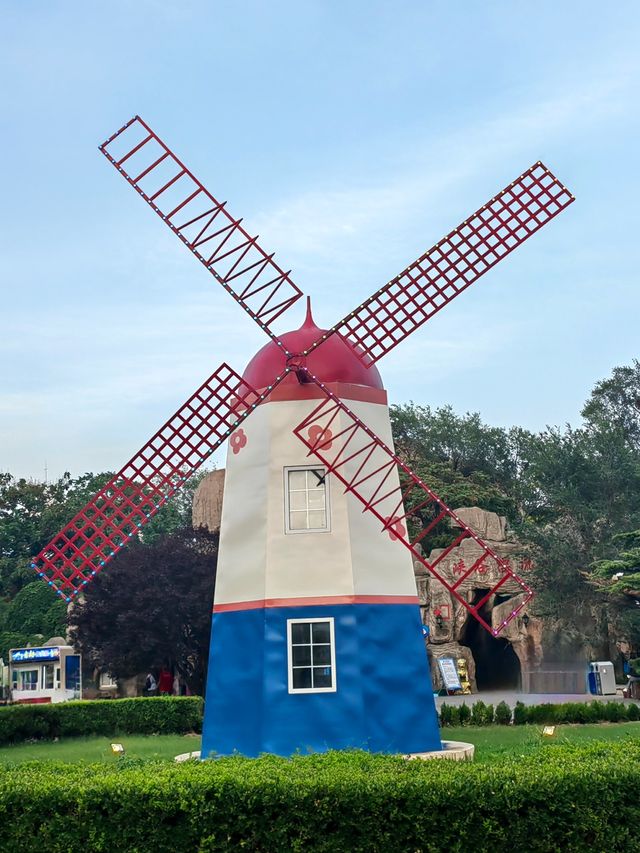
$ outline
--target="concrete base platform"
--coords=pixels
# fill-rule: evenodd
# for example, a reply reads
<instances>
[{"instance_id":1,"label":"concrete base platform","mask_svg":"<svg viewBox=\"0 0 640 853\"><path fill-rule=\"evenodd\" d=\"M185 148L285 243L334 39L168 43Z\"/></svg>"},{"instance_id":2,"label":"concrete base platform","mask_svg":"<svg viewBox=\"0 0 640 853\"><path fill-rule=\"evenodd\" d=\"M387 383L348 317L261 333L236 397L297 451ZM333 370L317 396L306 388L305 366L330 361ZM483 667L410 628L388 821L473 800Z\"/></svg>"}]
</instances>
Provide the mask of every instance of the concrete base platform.
<instances>
[{"instance_id":1,"label":"concrete base platform","mask_svg":"<svg viewBox=\"0 0 640 853\"><path fill-rule=\"evenodd\" d=\"M463 742L451 741L442 741L443 750L420 753L409 754L402 756L408 760L413 760L418 759L422 760L435 759L464 760L473 760L475 748L473 744ZM201 751L194 751L181 754L175 757L174 762L181 763L189 760L200 759Z\"/></svg>"},{"instance_id":2,"label":"concrete base platform","mask_svg":"<svg viewBox=\"0 0 640 853\"><path fill-rule=\"evenodd\" d=\"M178 755L174 759L175 762L180 763L190 760L195 759L200 759L201 753L200 751L193 751Z\"/></svg>"},{"instance_id":3,"label":"concrete base platform","mask_svg":"<svg viewBox=\"0 0 640 853\"><path fill-rule=\"evenodd\" d=\"M434 751L410 754L403 756L408 760L417 760L444 759L460 761L469 760L473 760L475 749L474 745L466 742L448 741L442 740L443 749L439 751Z\"/></svg>"}]
</instances>

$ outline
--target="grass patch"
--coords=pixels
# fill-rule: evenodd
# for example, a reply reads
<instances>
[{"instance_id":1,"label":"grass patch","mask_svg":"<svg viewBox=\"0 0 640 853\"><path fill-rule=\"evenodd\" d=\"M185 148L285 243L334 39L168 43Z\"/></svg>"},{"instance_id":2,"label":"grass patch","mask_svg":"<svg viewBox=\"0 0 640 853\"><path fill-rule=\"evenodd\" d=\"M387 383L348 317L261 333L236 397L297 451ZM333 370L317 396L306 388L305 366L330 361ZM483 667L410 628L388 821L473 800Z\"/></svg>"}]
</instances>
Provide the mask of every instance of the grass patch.
<instances>
[{"instance_id":1,"label":"grass patch","mask_svg":"<svg viewBox=\"0 0 640 853\"><path fill-rule=\"evenodd\" d=\"M32 743L11 745L0 748L0 765L12 765L35 761L59 761L72 764L101 762L106 763L115 763L120 759L112 753L110 745L113 742L122 743L125 748L127 758L173 761L175 755L200 749L201 736L161 735L118 735L111 738L99 737L83 737L62 739L56 742L42 741Z\"/></svg>"},{"instance_id":2,"label":"grass patch","mask_svg":"<svg viewBox=\"0 0 640 853\"><path fill-rule=\"evenodd\" d=\"M115 763L119 759L111 753L110 742L118 742L124 745L127 758L172 761L177 754L200 750L201 736L185 735L115 735L111 738L99 737L65 738L56 742L46 741L0 747L0 765L12 765L35 761L59 761L70 764L104 762ZM530 755L545 745L610 741L629 739L640 742L640 722L581 725L557 725L554 738L542 738L542 726L532 725L515 726L451 727L443 730L443 739L469 742L476 746L475 761L482 764L503 757L514 757Z\"/></svg>"},{"instance_id":3,"label":"grass patch","mask_svg":"<svg viewBox=\"0 0 640 853\"><path fill-rule=\"evenodd\" d=\"M539 749L542 745L571 743L582 744L589 742L615 741L629 738L640 742L640 722L628 722L626 723L574 724L556 725L555 735L551 737L542 737L543 725L499 726L477 727L470 726L458 727L449 727L442 730L442 738L448 740L456 740L471 743L476 747L475 761L481 763L503 756L528 755Z\"/></svg>"}]
</instances>

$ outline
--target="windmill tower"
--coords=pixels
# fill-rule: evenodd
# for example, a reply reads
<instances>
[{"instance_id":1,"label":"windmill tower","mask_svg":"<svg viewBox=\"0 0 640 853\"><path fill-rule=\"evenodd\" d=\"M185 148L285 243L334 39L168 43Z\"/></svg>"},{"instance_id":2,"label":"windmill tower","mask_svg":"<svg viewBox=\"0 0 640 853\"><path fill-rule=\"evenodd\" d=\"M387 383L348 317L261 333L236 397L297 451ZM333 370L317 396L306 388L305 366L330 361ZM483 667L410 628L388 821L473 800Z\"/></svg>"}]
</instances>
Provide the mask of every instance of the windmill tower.
<instances>
[{"instance_id":1,"label":"windmill tower","mask_svg":"<svg viewBox=\"0 0 640 853\"><path fill-rule=\"evenodd\" d=\"M69 603L227 438L229 445L203 736L203 755L239 752L249 755L350 747L390 752L423 752L441 747L411 561L419 561L488 630L496 636L533 594L526 584L394 454L386 397L375 363L575 199L541 162L536 163L417 260L329 330L317 329L308 306L306 321L299 330L276 336L270 326L303 295L290 278L245 230L138 116L103 143L100 150L271 339L240 375L224 363L33 561L33 569ZM484 622L480 609L508 581L526 593L499 627ZM439 563L467 537L475 540L478 558L451 583L438 570ZM421 541L447 518L457 522L456 539L431 562L422 554ZM473 572L482 572L486 596L471 604L460 587Z\"/></svg>"},{"instance_id":2,"label":"windmill tower","mask_svg":"<svg viewBox=\"0 0 640 853\"><path fill-rule=\"evenodd\" d=\"M325 395L314 382L300 382L292 371L250 420L231 436L227 458L202 754L240 752L249 756L267 752L289 755L298 749L359 748L390 752L416 752L440 748L431 682L422 634L411 553L397 544L392 529L380 537L355 497L344 491L319 460L312 457L291 429L308 417ZM366 368L344 339L335 334L308 358L308 369L391 447L392 439L386 393L376 367ZM281 356L279 348L270 341L250 362L242 377L258 390L269 385ZM280 338L289 351L302 352L325 332L314 324L309 307L303 327ZM303 431L313 441L321 427L311 425ZM323 437L329 449L336 424ZM391 485L400 485L395 469Z\"/></svg>"}]
</instances>

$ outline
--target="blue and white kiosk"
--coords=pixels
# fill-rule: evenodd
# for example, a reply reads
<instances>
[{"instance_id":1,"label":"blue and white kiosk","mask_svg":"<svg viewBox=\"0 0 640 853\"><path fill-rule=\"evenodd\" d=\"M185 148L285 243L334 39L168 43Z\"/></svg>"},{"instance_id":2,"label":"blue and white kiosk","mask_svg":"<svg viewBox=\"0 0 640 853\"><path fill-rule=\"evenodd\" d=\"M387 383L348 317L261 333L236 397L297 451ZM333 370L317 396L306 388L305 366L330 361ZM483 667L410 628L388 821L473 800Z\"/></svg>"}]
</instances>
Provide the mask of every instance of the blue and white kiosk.
<instances>
[{"instance_id":1,"label":"blue and white kiosk","mask_svg":"<svg viewBox=\"0 0 640 853\"><path fill-rule=\"evenodd\" d=\"M46 643L41 647L32 647L11 649L9 653L9 682L11 693L11 700L15 703L31 704L54 703L81 698L81 657L71 646Z\"/></svg>"}]
</instances>

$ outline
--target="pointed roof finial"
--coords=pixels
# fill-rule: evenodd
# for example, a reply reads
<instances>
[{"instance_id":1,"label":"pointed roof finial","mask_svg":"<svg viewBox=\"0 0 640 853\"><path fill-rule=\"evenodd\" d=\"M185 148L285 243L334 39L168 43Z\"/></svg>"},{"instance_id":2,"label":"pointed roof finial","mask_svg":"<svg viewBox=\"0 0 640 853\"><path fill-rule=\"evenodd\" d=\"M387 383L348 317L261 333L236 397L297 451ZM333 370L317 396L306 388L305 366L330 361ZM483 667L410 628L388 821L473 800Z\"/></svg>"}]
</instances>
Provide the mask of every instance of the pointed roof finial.
<instances>
[{"instance_id":1,"label":"pointed roof finial","mask_svg":"<svg viewBox=\"0 0 640 853\"><path fill-rule=\"evenodd\" d=\"M304 323L302 328L309 327L315 327L315 323L312 316L311 307L311 300L310 296L307 296L307 302L306 315Z\"/></svg>"}]
</instances>

